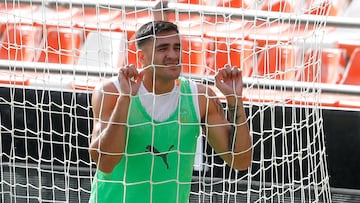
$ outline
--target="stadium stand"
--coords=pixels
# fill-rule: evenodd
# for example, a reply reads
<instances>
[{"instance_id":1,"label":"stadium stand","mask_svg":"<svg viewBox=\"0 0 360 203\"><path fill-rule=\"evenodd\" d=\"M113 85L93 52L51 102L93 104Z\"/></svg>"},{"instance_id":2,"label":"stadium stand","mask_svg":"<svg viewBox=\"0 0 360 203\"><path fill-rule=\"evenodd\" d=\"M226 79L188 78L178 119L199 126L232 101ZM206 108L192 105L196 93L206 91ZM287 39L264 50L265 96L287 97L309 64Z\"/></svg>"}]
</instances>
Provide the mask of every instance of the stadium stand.
<instances>
[{"instance_id":1,"label":"stadium stand","mask_svg":"<svg viewBox=\"0 0 360 203\"><path fill-rule=\"evenodd\" d=\"M205 55L204 48L209 46L209 44L208 43L203 41L199 36L193 35L183 35L181 40L182 44L182 56L183 72L187 74L203 74L205 71L204 66L205 68Z\"/></svg>"},{"instance_id":2,"label":"stadium stand","mask_svg":"<svg viewBox=\"0 0 360 203\"><path fill-rule=\"evenodd\" d=\"M219 68L224 66L225 64L229 64L233 66L240 67L243 72L243 76L249 76L252 74L253 64L253 57L257 57L253 53L253 49L255 49L255 45L253 41L239 39L227 36L226 34L222 36L218 33L212 32L207 32L205 35L206 38L210 39L212 48L211 47L206 59L207 65L210 69L208 74L214 74Z\"/></svg>"},{"instance_id":3,"label":"stadium stand","mask_svg":"<svg viewBox=\"0 0 360 203\"><path fill-rule=\"evenodd\" d=\"M335 47L346 50L346 55L348 59L350 58L356 48L360 48L360 38L354 37L355 38L350 38L338 39L335 43Z\"/></svg>"},{"instance_id":4,"label":"stadium stand","mask_svg":"<svg viewBox=\"0 0 360 203\"><path fill-rule=\"evenodd\" d=\"M253 76L261 76L259 77L265 76L273 79L288 80L294 80L296 76L295 70L296 62L297 52L296 47L289 45L285 45L283 46L269 46L264 49L260 53L258 57L257 72Z\"/></svg>"},{"instance_id":5,"label":"stadium stand","mask_svg":"<svg viewBox=\"0 0 360 203\"><path fill-rule=\"evenodd\" d=\"M63 27L50 27L45 30L46 36L44 38L41 51L36 61L41 62L55 63L64 64L76 64L77 61L80 54L80 49L83 43L84 33L79 29L69 28Z\"/></svg>"},{"instance_id":6,"label":"stadium stand","mask_svg":"<svg viewBox=\"0 0 360 203\"><path fill-rule=\"evenodd\" d=\"M135 11L124 14L119 10L111 10L104 8L99 9L89 8L81 9L73 8L70 13L66 7L59 7L53 9L24 6L19 6L16 8L5 7L2 3L2 9L9 9L12 13L23 12L28 12L35 16L37 12L43 13L48 19L48 24L63 22L64 28L55 28L59 31L64 31L64 33L51 36L54 30L50 29L45 30L45 35L42 41L48 43L45 50L49 50L47 58L42 52L40 56L34 55L35 51L29 51L27 47L44 47L44 43L38 43L42 36L38 27L43 27L43 25L33 26L32 30L34 37L25 37L33 34L27 31L25 36L21 33L19 29L29 29L32 25L21 24L21 26L12 26L3 22L0 27L4 34L2 36L1 59L4 59L45 62L45 60L52 63L75 64L77 63L76 57L69 57L69 52L74 52L75 56L79 56L83 47L92 37L83 38L96 29L109 28L110 26L112 32L126 32L126 39L131 39L137 26L121 25L121 19L125 17L128 22L133 20L139 23L143 22L150 17L150 13L143 11ZM261 28L261 20L256 25L256 33L252 32L251 26L255 24L240 25L239 29L249 29L246 36L241 36L246 43L232 43L231 47L225 47L222 43L226 38L219 36L211 36L211 27L208 33L205 27L205 36L210 36L210 38L216 38L214 46L218 49L213 53L204 55L200 50L202 48L196 39L186 40L184 44L185 52L184 63L194 62L197 66L207 64L211 70L228 62L221 56L230 53L234 54L233 50L236 50L243 46L251 49L251 45L255 47L260 51L273 44L282 43L287 43L289 35L287 31L294 28L289 25L272 23L270 27ZM308 1L308 8L315 7L313 4L322 3L324 9L337 9L336 13L330 11L331 15L354 15L350 8L346 11L347 6L350 2L343 0L338 0L333 2L332 7L328 1ZM296 1L290 1L281 0L277 1L264 1L261 10L266 10L288 12L295 12ZM333 45L341 50L346 49L347 58L341 62L342 67L348 61L354 49L360 46L356 40L339 39ZM236 0L230 1L216 1L218 5L223 5L227 7L240 8L249 8L253 6L246 1ZM260 58L248 57L246 50L243 55L249 58L248 67L244 69L244 74L249 77L252 72L252 64L257 60L262 63L263 54L259 54ZM174 20L187 19L189 22L181 21L183 23L195 23L199 16L182 15L178 16L170 15ZM331 56L331 59L326 57L334 54L335 50L330 53L323 53L323 66L334 63L335 58ZM14 44L23 44L21 49L12 47L6 47L7 40L20 41ZM69 18L76 27L86 31L85 33L79 33L77 29L70 30L67 28ZM204 2L196 0L192 1L185 0L176 2L197 5L204 4ZM200 73L204 71L194 67L186 67L185 70L195 73ZM128 53L128 60L133 63L137 58L134 53ZM328 83L338 83L339 79L321 79L322 82ZM240 63L239 56L232 56L232 63L236 65ZM5 36L7 35L16 36L9 32L17 32L17 39ZM320 14L325 11L312 11L311 14ZM130 50L134 50L134 45L128 44ZM25 43L34 43L30 46L26 46ZM50 37L56 40L46 40ZM121 59L117 64L122 64ZM323 71L329 70L323 67ZM190 58L187 54L192 53ZM25 38L20 40L19 36ZM217 35L222 35L220 31ZM324 72L323 76L328 75ZM190 32L189 36L193 36Z\"/></svg>"},{"instance_id":7,"label":"stadium stand","mask_svg":"<svg viewBox=\"0 0 360 203\"><path fill-rule=\"evenodd\" d=\"M353 85L360 85L360 48L356 48L352 53L352 54L348 63L344 74L343 79L340 83L344 84Z\"/></svg>"},{"instance_id":8,"label":"stadium stand","mask_svg":"<svg viewBox=\"0 0 360 203\"><path fill-rule=\"evenodd\" d=\"M73 17L80 14L82 10L83 9L77 8L70 8L65 6L49 7L45 7L41 6L41 7L31 14L32 15L34 16L33 20L35 25L43 27L53 26L66 27L71 27L73 24ZM44 23L43 18L47 18L45 22Z\"/></svg>"},{"instance_id":9,"label":"stadium stand","mask_svg":"<svg viewBox=\"0 0 360 203\"><path fill-rule=\"evenodd\" d=\"M248 5L246 1L238 0L220 0L218 1L217 2L217 6L223 7L236 8L246 8L244 9L248 8Z\"/></svg>"},{"instance_id":10,"label":"stadium stand","mask_svg":"<svg viewBox=\"0 0 360 203\"><path fill-rule=\"evenodd\" d=\"M42 31L39 27L27 24L7 24L2 36L1 40L0 53L0 59L10 60L29 61L34 60L36 50L40 45L41 40L42 36Z\"/></svg>"},{"instance_id":11,"label":"stadium stand","mask_svg":"<svg viewBox=\"0 0 360 203\"><path fill-rule=\"evenodd\" d=\"M125 57L123 57L125 54L125 43L126 37L123 32L101 31L102 32L94 31L88 34L86 38L85 42L81 49L78 62L77 64L87 66L94 67L98 67L98 71L99 70L104 67L116 67L120 64L123 64Z\"/></svg>"},{"instance_id":12,"label":"stadium stand","mask_svg":"<svg viewBox=\"0 0 360 203\"><path fill-rule=\"evenodd\" d=\"M102 31L106 31L119 29L121 25L121 18L122 12L119 10L111 10L104 8L96 8L98 9L90 8L84 8L84 9L72 16L73 20L76 24L75 26L85 30L87 35L89 33L88 32L100 30Z\"/></svg>"},{"instance_id":13,"label":"stadium stand","mask_svg":"<svg viewBox=\"0 0 360 203\"><path fill-rule=\"evenodd\" d=\"M338 93L327 89L327 84L339 89L348 84L351 91L360 85L360 41L352 31L346 31L348 35L352 34L355 38L338 37L322 50L298 50L294 44L289 44L289 37L305 34L311 27L300 26L296 27L282 23L263 24L261 20L243 23L230 18L221 17L217 19L196 15L170 13L169 19L179 23L182 34L184 72L199 75L205 73L210 75L226 63L243 68L245 79L272 78L278 82L315 81L314 77L319 77L318 81L324 86L320 104L323 108L327 149L328 153L331 185L335 187L355 189L359 195L359 175L358 152L359 128L353 128L359 119L358 110L360 106L357 93L350 94ZM55 145L62 151L63 135L68 136L65 129L58 129L58 123L64 122L66 126L79 125L80 131L68 140L85 139L78 143L88 143L87 137L79 136L80 132L89 135L90 124L87 120L73 121L72 113L87 119L91 113L89 91L93 90L98 82L97 77L79 77L71 83L64 82L66 87L76 92L67 92L65 88L60 92L55 89L27 88L32 85L38 85L37 75L26 72L18 73L12 70L20 67L25 70L34 67L41 69L41 65L48 66L50 62L53 67L61 67L70 72L81 71L80 67L86 67L89 74L129 63L137 64L134 34L139 25L152 17L149 12L135 10L123 13L116 9L82 8L57 7L57 9L50 9L46 7L24 6L9 7L0 2L0 9L7 11L0 13L0 17L9 21L0 20L0 59L7 61L1 73L0 82L6 88L0 88L4 108L0 108L2 119L6 119L6 112L13 109L14 97L17 101L15 110L21 111L22 105L25 104L22 114L29 121L29 126L37 126L31 119L33 115L47 117L48 111L35 112L31 107L37 107L43 100L32 95L45 95L44 99L65 97L63 101L55 101L55 111L67 114L62 121L59 113L52 113L51 117L57 117L52 121L55 127ZM354 9L354 5L360 5L360 1L334 0L331 7L328 0L309 0L309 8L316 2L323 4L323 8L312 10L309 14L317 15L348 16L359 15L359 9ZM295 1L286 1L280 0L271 5L266 0L258 10L296 13L303 8L297 8ZM246 0L218 0L217 5L234 8L255 8ZM242 36L223 35L221 25L214 26L213 22L225 22L231 20L232 31L242 33ZM274 101L266 97L278 93L270 91L269 95L260 95L253 94L254 98L244 96L244 101L265 103ZM304 101L300 95L300 99L292 97L284 101L276 101L290 106L313 105L312 101ZM356 202L341 191L337 193L334 191L334 202ZM202 6L203 0L179 0L176 2ZM22 130L23 117L20 121L2 122L2 126L10 123ZM59 187L55 182L54 177L49 177L50 184L41 190L45 191L52 187ZM72 148L70 155L74 156L69 165L77 165L79 160ZM276 115L290 115L291 107L285 112L276 106ZM36 129L31 129L28 134L28 138L37 137ZM20 12L30 16L34 21L18 17ZM299 66L305 67L303 72L294 72L292 68ZM40 144L31 139L26 139L30 147ZM38 14L46 18L46 22L36 22ZM88 155L84 144L81 156L82 159ZM81 179L88 184L90 177L80 175ZM15 146L19 149L26 144L17 141ZM297 63L301 57L305 57L303 65ZM65 160L65 154L59 153L55 155ZM294 35L288 33L297 29L302 30ZM76 180L68 184L85 184ZM204 26L198 23L199 19L208 24ZM35 157L39 154L27 154L28 157ZM8 133L2 128L2 137ZM329 28L327 32L332 33L335 28ZM343 145L339 147L339 134ZM37 168L33 168L35 174L40 172ZM11 145L4 145L4 152ZM51 109L50 105L44 104L45 108ZM39 166L43 167L48 163L44 164L39 162ZM84 190L79 188L83 198ZM42 156L50 156L46 151ZM58 77L48 76L51 80ZM55 66L65 64L72 66ZM49 157L45 157L46 160L52 161ZM278 73L273 78L272 73ZM48 71L50 67L42 69ZM13 87L20 84L20 88ZM254 119L260 115L253 115ZM44 128L49 127L43 123ZM21 62L15 64L9 62ZM30 66L27 62L33 62ZM30 174L29 179L34 178Z\"/></svg>"},{"instance_id":14,"label":"stadium stand","mask_svg":"<svg viewBox=\"0 0 360 203\"><path fill-rule=\"evenodd\" d=\"M266 11L270 11L281 12L290 13L295 12L295 8L293 6L290 1L286 0L280 0L272 1L266 0L264 2L262 10Z\"/></svg>"},{"instance_id":15,"label":"stadium stand","mask_svg":"<svg viewBox=\"0 0 360 203\"><path fill-rule=\"evenodd\" d=\"M315 80L322 83L335 84L339 84L343 76L346 64L346 50L342 49L334 48L325 48L320 51L322 52L312 50L312 49L308 50L305 56L304 63L304 71L298 75L303 81L314 81L316 76L319 78ZM317 70L320 69L320 71Z\"/></svg>"}]
</instances>

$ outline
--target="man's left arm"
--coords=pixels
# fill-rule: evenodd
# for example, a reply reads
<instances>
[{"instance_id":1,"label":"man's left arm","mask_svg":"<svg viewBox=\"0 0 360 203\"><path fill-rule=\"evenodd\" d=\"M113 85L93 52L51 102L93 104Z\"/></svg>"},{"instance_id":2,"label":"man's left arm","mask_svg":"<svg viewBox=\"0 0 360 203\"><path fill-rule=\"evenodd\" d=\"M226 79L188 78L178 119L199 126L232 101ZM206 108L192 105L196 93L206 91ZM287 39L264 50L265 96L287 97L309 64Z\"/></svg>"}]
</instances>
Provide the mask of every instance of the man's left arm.
<instances>
[{"instance_id":1,"label":"man's left arm","mask_svg":"<svg viewBox=\"0 0 360 203\"><path fill-rule=\"evenodd\" d=\"M229 98L227 96L227 108L229 120L230 124L232 125L230 135L229 147L233 153L233 163L235 168L241 169L245 169L249 167L251 163L252 157L252 140L250 135L247 121L247 117L245 111L242 98L233 98L235 97Z\"/></svg>"},{"instance_id":2,"label":"man's left arm","mask_svg":"<svg viewBox=\"0 0 360 203\"><path fill-rule=\"evenodd\" d=\"M223 109L219 99L211 95L209 96L208 109L209 109L207 117L209 143L214 149L230 167L240 170L246 170L251 165L252 155L252 140L249 132L249 128L247 122L247 118L243 104L242 93L242 77L241 72L236 67L232 68L229 66L225 66L222 70L221 68L215 77L215 82L216 86L226 98L229 122L225 117Z\"/></svg>"}]
</instances>

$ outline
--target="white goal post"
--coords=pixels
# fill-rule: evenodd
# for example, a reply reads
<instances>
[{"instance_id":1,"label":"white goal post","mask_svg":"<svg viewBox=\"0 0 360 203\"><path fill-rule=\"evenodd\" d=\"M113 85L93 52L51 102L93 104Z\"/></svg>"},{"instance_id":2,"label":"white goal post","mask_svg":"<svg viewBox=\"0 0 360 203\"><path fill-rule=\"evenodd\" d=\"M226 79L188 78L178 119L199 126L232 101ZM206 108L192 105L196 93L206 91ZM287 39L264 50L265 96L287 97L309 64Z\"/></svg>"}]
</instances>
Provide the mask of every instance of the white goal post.
<instances>
[{"instance_id":1,"label":"white goal post","mask_svg":"<svg viewBox=\"0 0 360 203\"><path fill-rule=\"evenodd\" d=\"M237 66L243 70L245 107L253 143L253 158L251 167L245 171L237 171L229 168L209 146L205 134L199 137L191 186L190 202L331 202L331 197L327 164L320 96L322 79L321 60L318 56L322 51L322 40L327 31L326 23L338 23L327 15L328 3L307 5L306 1L290 0L277 6L277 0L259 1L242 1L242 8L233 8L229 5L197 1L162 2L148 1L88 1L84 0L54 1L31 0L15 1L0 1L0 146L0 202L87 202L96 167L89 157L88 148L92 131L92 110L91 97L95 85L117 75L118 66L128 63L137 64L134 34L138 27L154 18L170 20L179 26L182 42L183 76L212 87L214 74L220 68L227 63ZM349 28L355 22L347 21ZM222 100L225 95L217 94Z\"/></svg>"}]
</instances>

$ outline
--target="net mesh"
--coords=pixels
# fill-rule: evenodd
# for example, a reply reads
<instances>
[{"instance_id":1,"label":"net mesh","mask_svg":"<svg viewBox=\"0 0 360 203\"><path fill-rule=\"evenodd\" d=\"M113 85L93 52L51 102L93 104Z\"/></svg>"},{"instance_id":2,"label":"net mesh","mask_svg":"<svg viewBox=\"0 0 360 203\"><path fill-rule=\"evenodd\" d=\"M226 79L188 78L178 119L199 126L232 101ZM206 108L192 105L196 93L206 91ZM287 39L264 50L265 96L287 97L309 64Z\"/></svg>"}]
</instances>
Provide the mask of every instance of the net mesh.
<instances>
[{"instance_id":1,"label":"net mesh","mask_svg":"<svg viewBox=\"0 0 360 203\"><path fill-rule=\"evenodd\" d=\"M181 35L183 75L205 85L213 86L215 72L227 63L243 69L244 83L244 101L253 143L253 159L251 167L245 171L233 170L224 163L208 144L205 134L200 136L197 144L190 198L191 202L331 202L331 197L327 170L320 96L321 90L314 85L327 79L321 71L321 41L326 30L326 16L330 11L330 1L302 1L298 0L280 1L172 1L166 2L142 1L108 1L95 3L91 1L53 1L47 2L31 0L27 1L4 1L0 2L1 32L0 57L1 61L0 96L0 146L1 202L87 202L96 166L89 158L88 149L92 127L92 109L91 98L95 85L117 75L118 66L130 63L138 65L134 34L138 27L152 19L161 19L175 22L179 27Z\"/></svg>"}]
</instances>

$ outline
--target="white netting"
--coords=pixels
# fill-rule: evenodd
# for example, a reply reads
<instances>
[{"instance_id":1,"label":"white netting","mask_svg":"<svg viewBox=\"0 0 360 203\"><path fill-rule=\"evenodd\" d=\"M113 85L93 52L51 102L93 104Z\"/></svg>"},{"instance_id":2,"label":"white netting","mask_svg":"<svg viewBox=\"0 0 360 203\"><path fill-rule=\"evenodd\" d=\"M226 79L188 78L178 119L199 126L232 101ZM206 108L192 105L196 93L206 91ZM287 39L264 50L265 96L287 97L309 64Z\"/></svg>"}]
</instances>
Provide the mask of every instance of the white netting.
<instances>
[{"instance_id":1,"label":"white netting","mask_svg":"<svg viewBox=\"0 0 360 203\"><path fill-rule=\"evenodd\" d=\"M242 69L244 76L244 96L248 122L253 140L253 162L248 171L236 171L229 168L210 148L204 135L199 138L196 152L190 202L331 202L323 133L323 123L319 98L321 91L315 84L328 81L337 82L338 78L324 78L324 73L320 71L322 47L321 42L326 29L326 16L332 11L329 1L303 1L299 0L279 1L181 1L164 3L162 9L153 1L49 1L1 1L0 6L0 27L1 33L0 56L1 60L0 89L0 166L1 183L0 190L2 202L87 202L90 195L90 186L97 166L89 158L88 149L92 127L91 94L95 85L117 74L117 67L127 63L137 64L134 33L143 24L154 18L174 21L180 28L183 58L182 62L184 75L206 85L213 86L213 76L217 69L229 63Z\"/></svg>"}]
</instances>

